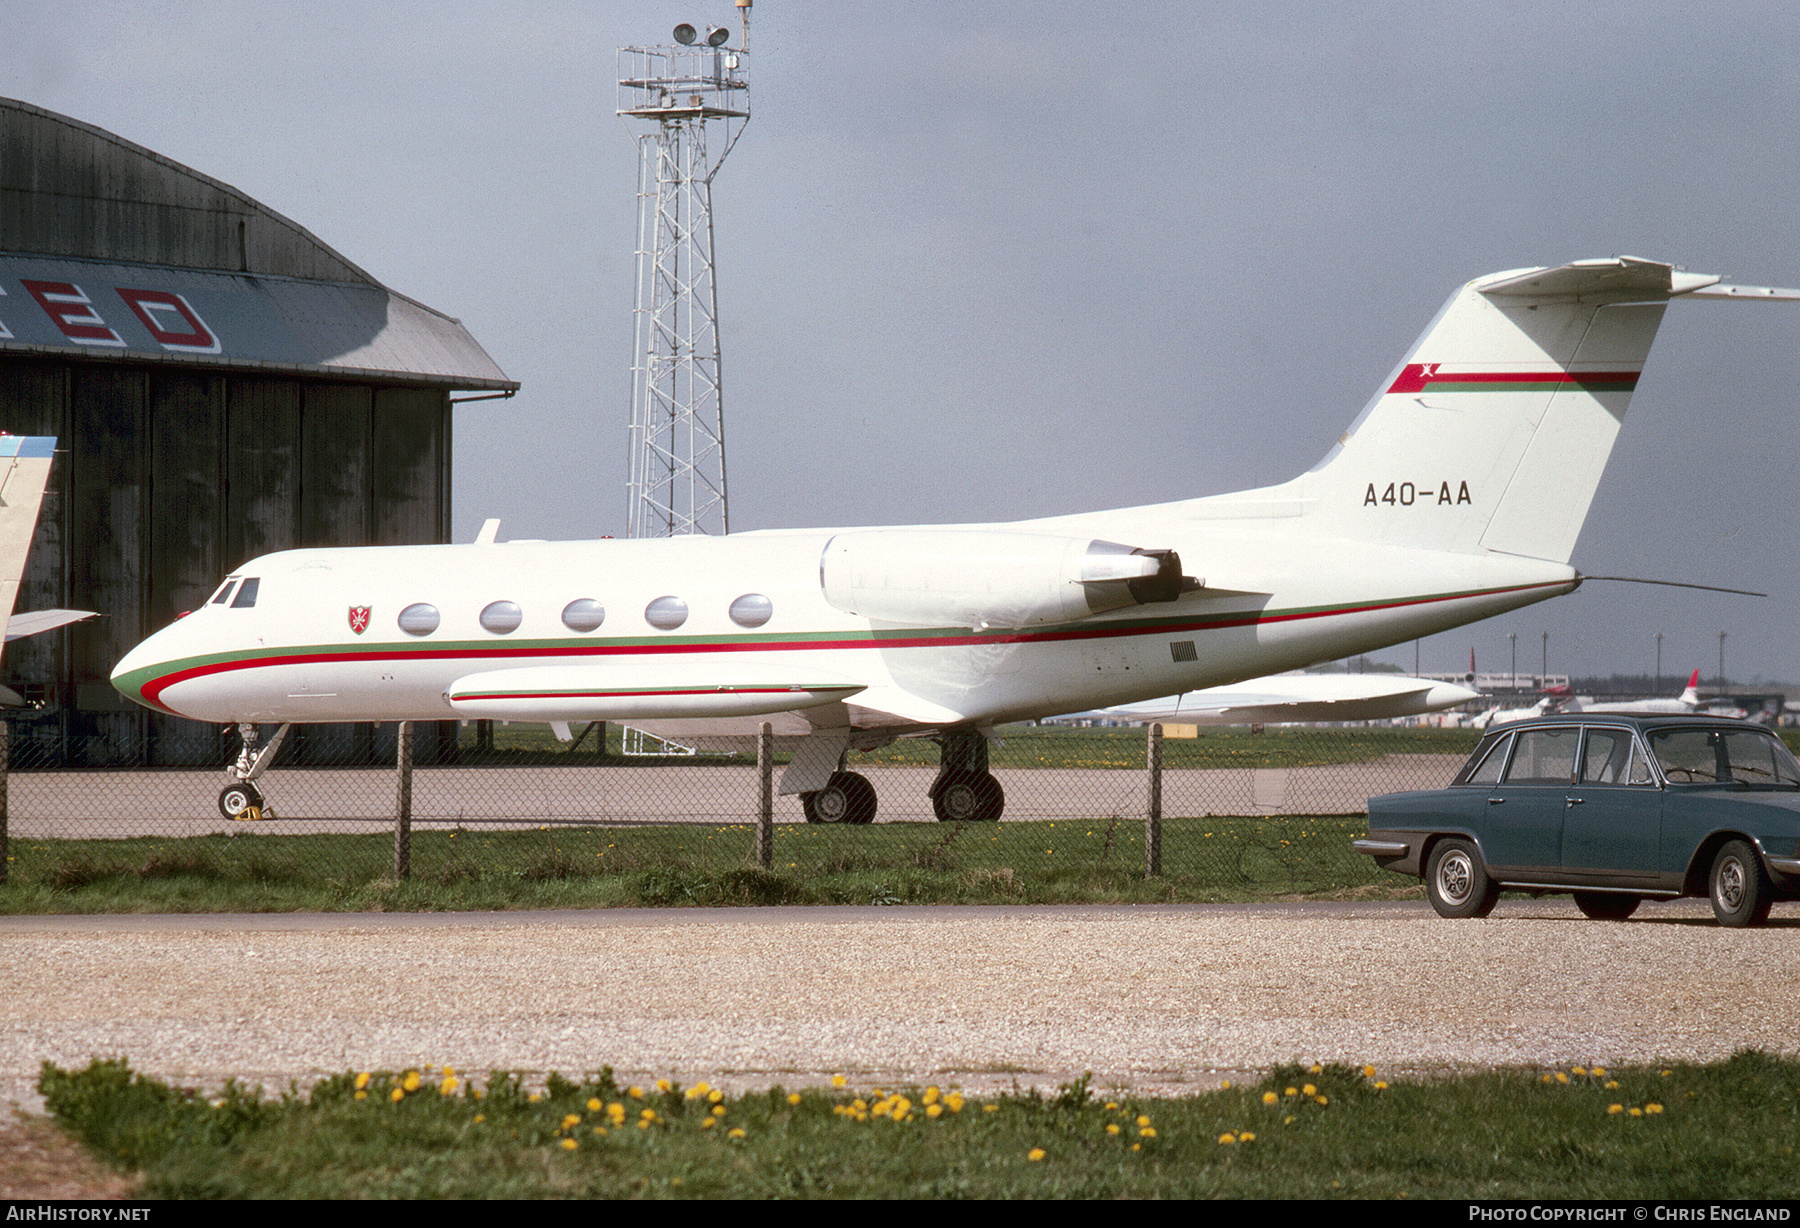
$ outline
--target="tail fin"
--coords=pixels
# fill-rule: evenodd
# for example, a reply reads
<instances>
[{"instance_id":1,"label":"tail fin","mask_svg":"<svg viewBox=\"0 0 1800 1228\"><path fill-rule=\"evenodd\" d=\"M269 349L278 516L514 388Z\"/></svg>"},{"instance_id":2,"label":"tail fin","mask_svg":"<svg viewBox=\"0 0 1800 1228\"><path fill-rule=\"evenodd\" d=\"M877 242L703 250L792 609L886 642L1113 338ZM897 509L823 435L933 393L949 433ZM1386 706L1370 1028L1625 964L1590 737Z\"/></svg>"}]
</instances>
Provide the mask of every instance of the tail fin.
<instances>
[{"instance_id":1,"label":"tail fin","mask_svg":"<svg viewBox=\"0 0 1800 1228\"><path fill-rule=\"evenodd\" d=\"M54 437L35 437L0 435L0 632L4 631L11 617L48 479L56 441Z\"/></svg>"},{"instance_id":2,"label":"tail fin","mask_svg":"<svg viewBox=\"0 0 1800 1228\"><path fill-rule=\"evenodd\" d=\"M1685 689L1679 698L1680 702L1694 708L1699 707L1700 699L1698 691L1700 671L1696 668L1692 673Z\"/></svg>"},{"instance_id":3,"label":"tail fin","mask_svg":"<svg viewBox=\"0 0 1800 1228\"><path fill-rule=\"evenodd\" d=\"M1672 266L1625 257L1496 274L1470 282L1455 294L1333 451L1295 484L1308 506L1307 517L1322 534L1467 553L1492 551L1564 563L1569 559L1669 299L1683 295L1708 298L1794 299L1800 292L1720 286L1720 278L1676 272Z\"/></svg>"}]
</instances>

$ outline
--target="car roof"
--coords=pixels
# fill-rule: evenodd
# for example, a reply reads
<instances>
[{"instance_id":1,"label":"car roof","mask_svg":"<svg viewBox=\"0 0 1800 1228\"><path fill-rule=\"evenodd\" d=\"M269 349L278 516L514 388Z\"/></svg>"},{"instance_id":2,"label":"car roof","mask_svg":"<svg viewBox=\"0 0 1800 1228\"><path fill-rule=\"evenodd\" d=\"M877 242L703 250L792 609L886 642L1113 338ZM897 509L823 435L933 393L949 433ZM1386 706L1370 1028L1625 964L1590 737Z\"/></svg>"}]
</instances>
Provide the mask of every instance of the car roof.
<instances>
[{"instance_id":1,"label":"car roof","mask_svg":"<svg viewBox=\"0 0 1800 1228\"><path fill-rule=\"evenodd\" d=\"M1735 718L1696 714L1665 714L1585 713L1577 712L1539 716L1509 722L1491 729L1489 733L1500 733L1528 728L1559 727L1600 724L1629 726L1644 731L1662 728L1691 728L1756 729L1766 730L1765 726Z\"/></svg>"}]
</instances>

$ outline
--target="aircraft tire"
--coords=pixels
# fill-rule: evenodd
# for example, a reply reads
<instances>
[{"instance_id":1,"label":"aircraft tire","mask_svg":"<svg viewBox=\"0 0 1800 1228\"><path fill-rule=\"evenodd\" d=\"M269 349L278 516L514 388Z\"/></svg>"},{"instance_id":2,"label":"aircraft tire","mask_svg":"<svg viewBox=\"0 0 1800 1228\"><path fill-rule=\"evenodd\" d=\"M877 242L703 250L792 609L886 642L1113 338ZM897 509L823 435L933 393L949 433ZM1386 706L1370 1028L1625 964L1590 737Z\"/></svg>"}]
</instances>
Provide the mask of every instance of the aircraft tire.
<instances>
[{"instance_id":1,"label":"aircraft tire","mask_svg":"<svg viewBox=\"0 0 1800 1228\"><path fill-rule=\"evenodd\" d=\"M877 795L872 785L865 777L853 772L837 772L832 775L822 789L801 794L803 812L808 823L831 823L863 825L873 822L877 808Z\"/></svg>"},{"instance_id":2,"label":"aircraft tire","mask_svg":"<svg viewBox=\"0 0 1800 1228\"><path fill-rule=\"evenodd\" d=\"M944 822L997 821L1003 812L1005 804L1004 792L998 780L988 772L955 771L942 774L931 793L935 817Z\"/></svg>"},{"instance_id":3,"label":"aircraft tire","mask_svg":"<svg viewBox=\"0 0 1800 1228\"><path fill-rule=\"evenodd\" d=\"M255 787L248 783L236 783L225 787L219 795L218 807L222 816L228 819L235 820L248 809L263 807L263 798Z\"/></svg>"}]
</instances>

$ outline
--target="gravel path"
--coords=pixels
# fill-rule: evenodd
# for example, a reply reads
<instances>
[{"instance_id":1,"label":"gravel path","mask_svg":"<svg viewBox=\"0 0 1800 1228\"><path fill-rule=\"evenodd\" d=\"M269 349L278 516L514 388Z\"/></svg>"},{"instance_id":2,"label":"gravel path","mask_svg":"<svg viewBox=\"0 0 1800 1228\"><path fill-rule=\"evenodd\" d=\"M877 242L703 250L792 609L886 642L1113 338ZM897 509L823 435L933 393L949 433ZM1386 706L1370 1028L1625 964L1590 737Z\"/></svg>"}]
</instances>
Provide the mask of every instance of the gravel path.
<instances>
[{"instance_id":1,"label":"gravel path","mask_svg":"<svg viewBox=\"0 0 1800 1228\"><path fill-rule=\"evenodd\" d=\"M1624 925L1582 920L1566 899L1504 904L1487 922L1440 922L1423 903L979 908L640 910L516 914L0 917L0 1102L39 1108L32 1086L40 1061L83 1065L92 1056L125 1055L137 1069L180 1083L212 1085L231 1075L274 1087L344 1069L447 1065L475 1074L498 1068L576 1074L610 1063L622 1075L748 1086L810 1083L844 1072L860 1083L934 1081L978 1090L1059 1083L1091 1069L1097 1085L1179 1093L1297 1059L1365 1063L1398 1073L1474 1067L1719 1059L1742 1047L1800 1050L1800 1003L1790 974L1800 906L1781 905L1768 929L1722 931L1700 900L1648 906Z\"/></svg>"}]
</instances>

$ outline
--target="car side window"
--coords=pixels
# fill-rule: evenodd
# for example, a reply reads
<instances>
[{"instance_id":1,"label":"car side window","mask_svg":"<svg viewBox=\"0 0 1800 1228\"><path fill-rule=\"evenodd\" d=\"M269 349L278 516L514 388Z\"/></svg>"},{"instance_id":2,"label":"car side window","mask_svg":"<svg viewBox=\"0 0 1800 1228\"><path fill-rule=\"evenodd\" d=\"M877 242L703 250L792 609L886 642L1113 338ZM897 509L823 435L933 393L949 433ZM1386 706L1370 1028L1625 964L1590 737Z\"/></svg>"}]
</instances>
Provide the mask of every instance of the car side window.
<instances>
[{"instance_id":1,"label":"car side window","mask_svg":"<svg viewBox=\"0 0 1800 1228\"><path fill-rule=\"evenodd\" d=\"M1573 782L1581 730L1577 727L1525 730L1516 735L1517 746L1505 778L1506 784L1562 785L1567 786Z\"/></svg>"},{"instance_id":2,"label":"car side window","mask_svg":"<svg viewBox=\"0 0 1800 1228\"><path fill-rule=\"evenodd\" d=\"M1498 782L1507 758L1506 752L1511 740L1510 735L1495 740L1479 763L1466 773L1462 783L1468 785L1490 786Z\"/></svg>"},{"instance_id":3,"label":"car side window","mask_svg":"<svg viewBox=\"0 0 1800 1228\"><path fill-rule=\"evenodd\" d=\"M1629 731L1618 729L1590 729L1586 732L1579 783L1602 785L1624 785L1630 783L1647 783L1647 780L1634 780L1632 771L1635 740ZM1637 758L1641 765L1642 757L1640 753Z\"/></svg>"}]
</instances>

